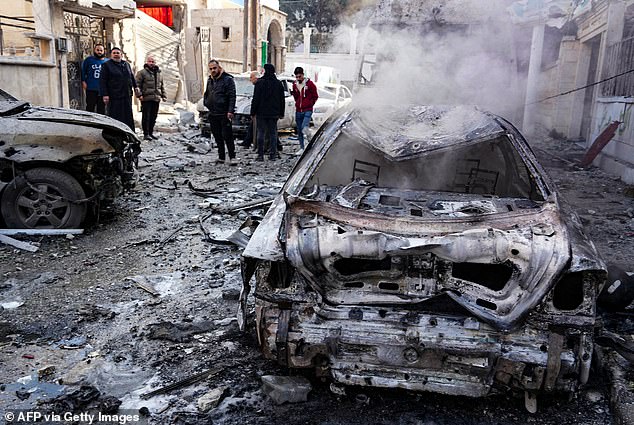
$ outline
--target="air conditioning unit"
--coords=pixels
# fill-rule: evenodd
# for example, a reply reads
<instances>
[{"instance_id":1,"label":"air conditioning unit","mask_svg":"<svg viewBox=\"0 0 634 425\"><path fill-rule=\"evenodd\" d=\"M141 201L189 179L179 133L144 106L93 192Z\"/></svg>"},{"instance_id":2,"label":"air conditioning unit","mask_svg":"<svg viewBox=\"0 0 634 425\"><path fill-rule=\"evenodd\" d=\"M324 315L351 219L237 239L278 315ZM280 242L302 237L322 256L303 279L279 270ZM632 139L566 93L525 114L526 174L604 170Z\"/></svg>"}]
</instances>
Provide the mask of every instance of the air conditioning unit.
<instances>
[{"instance_id":1,"label":"air conditioning unit","mask_svg":"<svg viewBox=\"0 0 634 425\"><path fill-rule=\"evenodd\" d=\"M68 42L67 38L62 37L55 39L56 45L56 50L61 53L67 53L68 51Z\"/></svg>"}]
</instances>

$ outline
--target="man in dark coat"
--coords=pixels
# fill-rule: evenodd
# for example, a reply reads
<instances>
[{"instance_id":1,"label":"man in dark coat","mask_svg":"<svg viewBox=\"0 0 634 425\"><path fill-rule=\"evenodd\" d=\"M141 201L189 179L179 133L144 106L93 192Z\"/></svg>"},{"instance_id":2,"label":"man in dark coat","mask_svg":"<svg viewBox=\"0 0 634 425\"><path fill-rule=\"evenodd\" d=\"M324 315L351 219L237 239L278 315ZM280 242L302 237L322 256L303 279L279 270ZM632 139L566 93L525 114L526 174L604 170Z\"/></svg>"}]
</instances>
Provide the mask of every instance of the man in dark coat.
<instances>
[{"instance_id":1,"label":"man in dark coat","mask_svg":"<svg viewBox=\"0 0 634 425\"><path fill-rule=\"evenodd\" d=\"M283 118L285 106L284 89L281 82L275 77L275 67L271 64L264 64L265 73L256 83L254 89L254 95L252 100L250 113L251 117L256 119L257 132L258 154L257 161L263 161L264 151L264 139L265 131L269 131L270 139L269 159L272 161L276 159L277 155L277 120Z\"/></svg>"},{"instance_id":2,"label":"man in dark coat","mask_svg":"<svg viewBox=\"0 0 634 425\"><path fill-rule=\"evenodd\" d=\"M235 112L236 94L235 82L232 76L224 71L216 59L211 59L208 65L210 74L204 96L204 104L209 110L208 115L210 124L211 132L216 142L218 150L218 158L215 163L225 163L225 144L229 155L229 165L236 165L235 158L235 148L232 129L232 120Z\"/></svg>"},{"instance_id":3,"label":"man in dark coat","mask_svg":"<svg viewBox=\"0 0 634 425\"><path fill-rule=\"evenodd\" d=\"M137 85L140 91L140 97L142 108L142 125L144 136L144 140L154 140L158 139L153 133L161 99L165 102L166 98L163 79L161 72L155 61L154 57L148 55L144 68L137 73L136 78Z\"/></svg>"},{"instance_id":4,"label":"man in dark coat","mask_svg":"<svg viewBox=\"0 0 634 425\"><path fill-rule=\"evenodd\" d=\"M122 60L122 53L121 49L114 47L111 51L111 56L110 60L104 63L101 68L100 83L100 92L103 97L103 100L108 109L107 115L126 124L133 130L135 129L132 111L132 89L134 89L136 95L139 95L135 79L130 66L128 62Z\"/></svg>"}]
</instances>

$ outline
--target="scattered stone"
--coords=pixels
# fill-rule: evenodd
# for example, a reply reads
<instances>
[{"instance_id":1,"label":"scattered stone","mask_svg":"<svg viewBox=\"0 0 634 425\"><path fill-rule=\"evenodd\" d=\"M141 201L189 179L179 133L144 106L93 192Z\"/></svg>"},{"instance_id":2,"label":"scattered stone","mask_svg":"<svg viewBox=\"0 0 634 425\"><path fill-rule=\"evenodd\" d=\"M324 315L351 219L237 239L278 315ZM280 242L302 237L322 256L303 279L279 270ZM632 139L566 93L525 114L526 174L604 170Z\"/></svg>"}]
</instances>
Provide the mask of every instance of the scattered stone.
<instances>
[{"instance_id":1,"label":"scattered stone","mask_svg":"<svg viewBox=\"0 0 634 425\"><path fill-rule=\"evenodd\" d=\"M106 396L100 400L99 406L101 413L112 414L117 413L119 407L122 403L122 401L113 396Z\"/></svg>"},{"instance_id":2,"label":"scattered stone","mask_svg":"<svg viewBox=\"0 0 634 425\"><path fill-rule=\"evenodd\" d=\"M50 365L42 368L38 369L38 379L41 381L45 381L51 379L54 374L56 370L56 366Z\"/></svg>"},{"instance_id":3,"label":"scattered stone","mask_svg":"<svg viewBox=\"0 0 634 425\"><path fill-rule=\"evenodd\" d=\"M226 300L230 300L237 301L239 298L240 294L240 290L236 289L229 289L222 291L222 298Z\"/></svg>"},{"instance_id":4,"label":"scattered stone","mask_svg":"<svg viewBox=\"0 0 634 425\"><path fill-rule=\"evenodd\" d=\"M1 307L6 310L14 309L19 307L23 305L24 303L25 302L15 300L17 301L8 301L0 302L0 307Z\"/></svg>"},{"instance_id":5,"label":"scattered stone","mask_svg":"<svg viewBox=\"0 0 634 425\"><path fill-rule=\"evenodd\" d=\"M87 341L86 337L82 336L78 336L71 338L58 341L56 344L59 348L68 349L75 349L80 348L85 345Z\"/></svg>"},{"instance_id":6,"label":"scattered stone","mask_svg":"<svg viewBox=\"0 0 634 425\"><path fill-rule=\"evenodd\" d=\"M31 394L30 392L23 390L18 390L17 392L16 390L16 395L19 399L23 401L29 398Z\"/></svg>"},{"instance_id":7,"label":"scattered stone","mask_svg":"<svg viewBox=\"0 0 634 425\"><path fill-rule=\"evenodd\" d=\"M218 406L219 404L226 395L228 387L220 387L213 389L202 396L198 399L197 404L198 408L200 412L205 413Z\"/></svg>"},{"instance_id":8,"label":"scattered stone","mask_svg":"<svg viewBox=\"0 0 634 425\"><path fill-rule=\"evenodd\" d=\"M293 403L303 402L307 401L307 397L312 388L310 383L306 378L297 376L281 376L265 375L261 377L263 385L261 390L272 399L278 405L286 402Z\"/></svg>"}]
</instances>

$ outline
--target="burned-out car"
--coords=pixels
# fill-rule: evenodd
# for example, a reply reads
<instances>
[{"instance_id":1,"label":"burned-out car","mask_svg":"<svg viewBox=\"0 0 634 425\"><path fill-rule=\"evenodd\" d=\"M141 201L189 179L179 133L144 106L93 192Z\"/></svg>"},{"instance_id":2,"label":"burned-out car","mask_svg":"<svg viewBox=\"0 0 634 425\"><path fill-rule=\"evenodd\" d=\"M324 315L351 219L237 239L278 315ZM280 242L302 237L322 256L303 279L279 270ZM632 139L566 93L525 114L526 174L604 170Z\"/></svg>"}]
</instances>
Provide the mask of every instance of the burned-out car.
<instances>
[{"instance_id":1,"label":"burned-out car","mask_svg":"<svg viewBox=\"0 0 634 425\"><path fill-rule=\"evenodd\" d=\"M101 202L109 202L122 193L125 188L133 186L136 177L135 170L141 142L129 127L109 117L83 111L59 108L31 106L28 102L21 101L0 90L0 208L4 225L11 228L75 228L80 226L90 209L96 210Z\"/></svg>"},{"instance_id":2,"label":"burned-out car","mask_svg":"<svg viewBox=\"0 0 634 425\"><path fill-rule=\"evenodd\" d=\"M325 123L311 142L243 252L243 278L239 322L244 328L251 281L255 275L255 328L264 355L290 368L311 368L341 384L398 388L481 397L499 390L524 392L528 410L535 410L537 392L572 392L587 381L592 357L596 297L606 278L606 268L592 244L582 233L578 219L567 209L521 134L508 121L470 106L387 106L383 108L339 111Z\"/></svg>"}]
</instances>

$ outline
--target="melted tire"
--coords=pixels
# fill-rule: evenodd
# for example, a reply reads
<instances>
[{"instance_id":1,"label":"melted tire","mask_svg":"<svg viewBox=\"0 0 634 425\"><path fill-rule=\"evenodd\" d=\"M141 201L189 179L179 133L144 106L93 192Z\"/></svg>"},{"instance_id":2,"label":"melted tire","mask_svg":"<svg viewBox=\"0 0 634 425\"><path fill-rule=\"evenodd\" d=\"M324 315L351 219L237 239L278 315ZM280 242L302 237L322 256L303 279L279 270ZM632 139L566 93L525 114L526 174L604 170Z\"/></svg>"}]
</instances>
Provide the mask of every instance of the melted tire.
<instances>
[{"instance_id":1,"label":"melted tire","mask_svg":"<svg viewBox=\"0 0 634 425\"><path fill-rule=\"evenodd\" d=\"M71 202L86 198L84 190L74 177L63 171L51 168L32 168L16 178L6 186L1 198L1 213L8 228L76 228L80 226L86 215L86 205Z\"/></svg>"}]
</instances>

